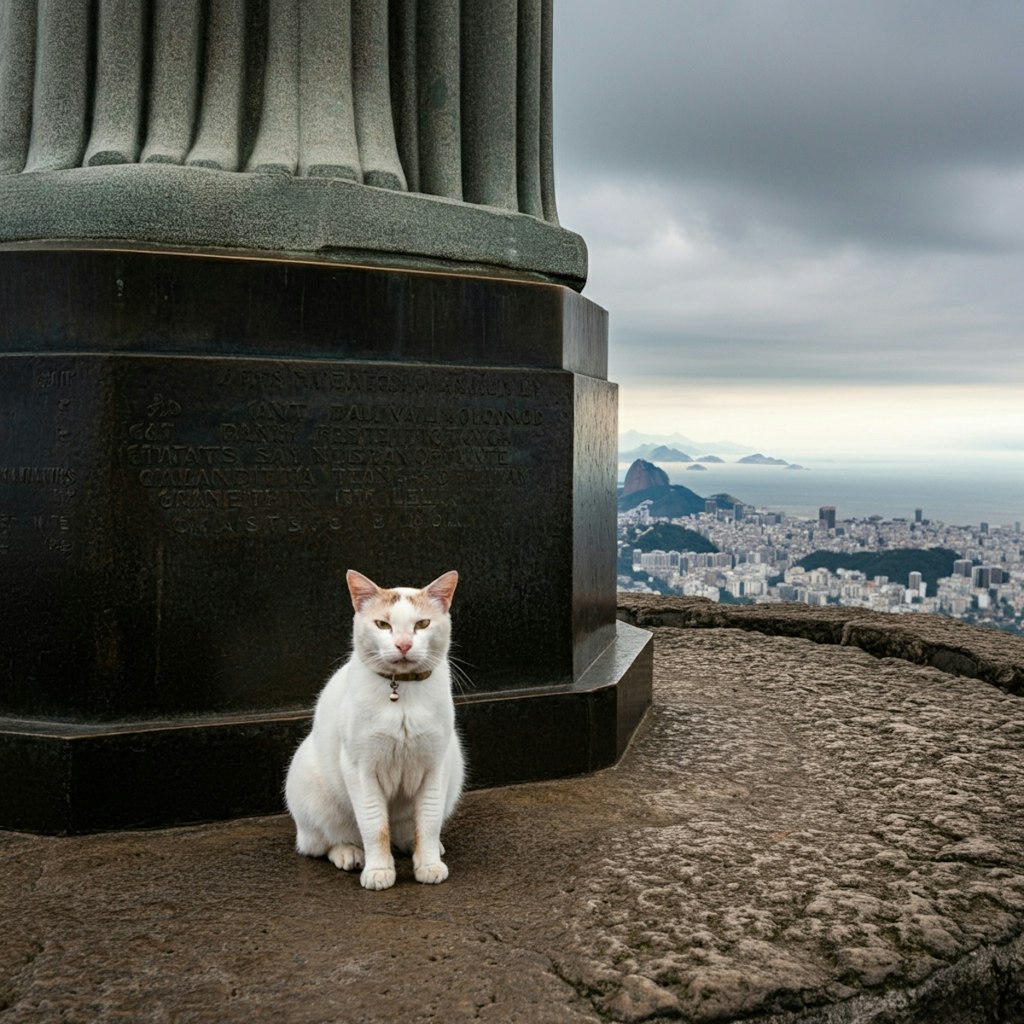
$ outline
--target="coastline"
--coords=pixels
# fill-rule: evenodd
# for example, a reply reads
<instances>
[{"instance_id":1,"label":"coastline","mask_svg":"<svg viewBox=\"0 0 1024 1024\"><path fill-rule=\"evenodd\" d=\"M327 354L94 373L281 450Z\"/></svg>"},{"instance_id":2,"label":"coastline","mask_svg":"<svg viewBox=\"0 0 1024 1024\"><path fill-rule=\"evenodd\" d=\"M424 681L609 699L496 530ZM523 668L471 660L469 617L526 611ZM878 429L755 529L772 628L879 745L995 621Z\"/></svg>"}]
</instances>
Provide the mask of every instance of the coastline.
<instances>
[{"instance_id":1,"label":"coastline","mask_svg":"<svg viewBox=\"0 0 1024 1024\"><path fill-rule=\"evenodd\" d=\"M655 463L667 473L672 483L685 486L703 496L726 491L747 504L797 517L816 519L819 507L833 504L840 519L873 516L913 519L916 509L922 509L924 518L952 525L976 525L981 522L1007 526L1024 519L1024 458L1016 454L979 453L966 456L961 454L929 462L898 456L871 459L798 457L787 459L807 468L797 471L778 466L736 464L737 455L726 456L726 463L703 463L705 471L687 470L688 463ZM619 461L618 478L620 485L630 461Z\"/></svg>"}]
</instances>

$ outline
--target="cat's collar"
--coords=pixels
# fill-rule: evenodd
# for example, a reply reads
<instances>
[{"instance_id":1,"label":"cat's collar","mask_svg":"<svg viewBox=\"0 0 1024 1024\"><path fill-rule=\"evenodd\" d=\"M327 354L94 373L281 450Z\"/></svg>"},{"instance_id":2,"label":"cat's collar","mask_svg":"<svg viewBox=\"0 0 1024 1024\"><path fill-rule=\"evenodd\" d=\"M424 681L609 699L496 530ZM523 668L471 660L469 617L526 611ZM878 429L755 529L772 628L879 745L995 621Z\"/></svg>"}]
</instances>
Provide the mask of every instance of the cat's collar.
<instances>
[{"instance_id":1,"label":"cat's collar","mask_svg":"<svg viewBox=\"0 0 1024 1024\"><path fill-rule=\"evenodd\" d=\"M376 672L377 674L389 681L391 691L389 695L390 701L394 702L399 699L398 686L400 682L422 681L428 678L432 674L432 670L415 672L397 673Z\"/></svg>"},{"instance_id":2,"label":"cat's collar","mask_svg":"<svg viewBox=\"0 0 1024 1024\"><path fill-rule=\"evenodd\" d=\"M417 672L397 673L381 672L376 673L390 682L399 682L422 681L428 678L432 673L432 671L419 671Z\"/></svg>"}]
</instances>

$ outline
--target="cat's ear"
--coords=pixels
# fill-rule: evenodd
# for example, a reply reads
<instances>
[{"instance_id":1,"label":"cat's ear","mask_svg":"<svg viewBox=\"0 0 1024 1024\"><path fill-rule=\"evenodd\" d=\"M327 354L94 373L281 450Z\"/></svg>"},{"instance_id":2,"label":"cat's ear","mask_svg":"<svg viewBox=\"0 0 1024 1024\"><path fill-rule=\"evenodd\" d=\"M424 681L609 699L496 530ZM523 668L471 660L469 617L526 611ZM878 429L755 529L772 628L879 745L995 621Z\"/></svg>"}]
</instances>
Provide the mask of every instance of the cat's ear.
<instances>
[{"instance_id":1,"label":"cat's ear","mask_svg":"<svg viewBox=\"0 0 1024 1024\"><path fill-rule=\"evenodd\" d=\"M447 614L450 607L459 576L457 571L452 570L443 574L424 588L429 597L439 603Z\"/></svg>"},{"instance_id":2,"label":"cat's ear","mask_svg":"<svg viewBox=\"0 0 1024 1024\"><path fill-rule=\"evenodd\" d=\"M380 588L367 577L354 570L347 570L346 579L354 610L358 612L365 603L378 595Z\"/></svg>"}]
</instances>

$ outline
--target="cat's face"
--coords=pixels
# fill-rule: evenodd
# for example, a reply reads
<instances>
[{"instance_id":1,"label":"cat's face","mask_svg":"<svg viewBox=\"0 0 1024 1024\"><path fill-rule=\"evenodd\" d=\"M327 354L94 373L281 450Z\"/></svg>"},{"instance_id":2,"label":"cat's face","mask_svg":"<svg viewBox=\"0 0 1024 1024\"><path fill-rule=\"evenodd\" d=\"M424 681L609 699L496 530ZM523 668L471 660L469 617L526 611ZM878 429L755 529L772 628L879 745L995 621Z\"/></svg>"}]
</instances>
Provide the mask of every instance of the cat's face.
<instances>
[{"instance_id":1,"label":"cat's face","mask_svg":"<svg viewBox=\"0 0 1024 1024\"><path fill-rule=\"evenodd\" d=\"M449 609L458 579L457 572L449 571L424 588L381 588L360 573L350 570L346 576L355 612L353 642L360 659L370 668L385 675L434 670L447 656L451 630Z\"/></svg>"}]
</instances>

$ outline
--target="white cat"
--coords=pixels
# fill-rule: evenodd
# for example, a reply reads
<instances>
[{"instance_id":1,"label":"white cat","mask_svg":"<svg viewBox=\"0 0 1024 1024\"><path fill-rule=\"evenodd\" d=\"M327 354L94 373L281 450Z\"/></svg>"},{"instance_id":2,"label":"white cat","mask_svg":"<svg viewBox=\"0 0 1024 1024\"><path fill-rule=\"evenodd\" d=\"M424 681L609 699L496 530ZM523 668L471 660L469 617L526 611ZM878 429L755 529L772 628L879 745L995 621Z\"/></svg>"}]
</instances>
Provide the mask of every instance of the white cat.
<instances>
[{"instance_id":1,"label":"white cat","mask_svg":"<svg viewBox=\"0 0 1024 1024\"><path fill-rule=\"evenodd\" d=\"M412 855L416 881L437 884L448 878L439 831L459 800L464 780L464 760L455 726L448 653L451 627L449 610L458 579L457 571L447 572L424 588L381 588L360 573L349 570L347 580L354 609L353 648L349 661L331 677L318 698L311 732L299 746L289 768L285 789L286 803L296 825L298 853L316 857L325 855L341 870L363 869L359 881L367 890L392 887L396 877L392 847Z\"/></svg>"}]
</instances>

